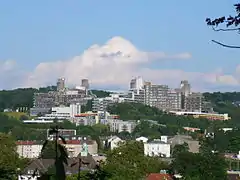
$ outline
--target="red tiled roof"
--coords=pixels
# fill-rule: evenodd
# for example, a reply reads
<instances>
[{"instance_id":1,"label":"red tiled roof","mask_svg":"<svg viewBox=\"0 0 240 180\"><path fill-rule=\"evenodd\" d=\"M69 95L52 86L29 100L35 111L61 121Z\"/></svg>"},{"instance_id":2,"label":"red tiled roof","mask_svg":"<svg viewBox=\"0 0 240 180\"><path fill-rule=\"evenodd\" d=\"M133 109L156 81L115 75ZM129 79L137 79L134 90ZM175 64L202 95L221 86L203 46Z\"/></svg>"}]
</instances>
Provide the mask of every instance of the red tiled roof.
<instances>
[{"instance_id":1,"label":"red tiled roof","mask_svg":"<svg viewBox=\"0 0 240 180\"><path fill-rule=\"evenodd\" d=\"M153 173L149 174L149 176L145 179L148 180L173 180L173 178L168 174Z\"/></svg>"},{"instance_id":2,"label":"red tiled roof","mask_svg":"<svg viewBox=\"0 0 240 180\"><path fill-rule=\"evenodd\" d=\"M43 144L36 141L17 141L16 144L19 145L30 145Z\"/></svg>"}]
</instances>

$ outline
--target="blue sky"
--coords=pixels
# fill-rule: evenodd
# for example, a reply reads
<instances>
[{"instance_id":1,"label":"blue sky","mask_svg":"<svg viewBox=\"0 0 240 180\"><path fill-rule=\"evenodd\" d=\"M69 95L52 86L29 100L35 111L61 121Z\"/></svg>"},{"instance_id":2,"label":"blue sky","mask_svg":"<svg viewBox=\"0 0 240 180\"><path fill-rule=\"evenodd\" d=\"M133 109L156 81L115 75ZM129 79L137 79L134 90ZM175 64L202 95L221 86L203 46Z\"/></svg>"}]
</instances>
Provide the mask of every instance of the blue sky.
<instances>
[{"instance_id":1,"label":"blue sky","mask_svg":"<svg viewBox=\"0 0 240 180\"><path fill-rule=\"evenodd\" d=\"M176 0L153 0L149 1L143 0L123 0L119 1L105 0L98 1L94 0L43 0L39 1L27 0L22 1L16 0L9 0L7 1L0 1L0 20L1 24L0 43L0 61L5 61L9 59L16 61L21 70L32 71L40 62L52 62L60 60L66 60L80 54L91 45L96 44L102 44L114 36L120 36L130 41L139 49L145 51L161 51L175 54L183 52L188 52L192 54L192 58L186 62L178 61L156 61L145 66L153 69L157 68L176 69L181 69L185 71L204 72L210 72L220 68L227 74L232 74L239 63L239 50L226 49L210 42L212 38L230 44L238 44L237 34L233 33L216 33L206 26L205 21L206 17L214 17L233 13L233 4L237 1L231 0L206 0L198 1L186 0L182 1Z\"/></svg>"}]
</instances>

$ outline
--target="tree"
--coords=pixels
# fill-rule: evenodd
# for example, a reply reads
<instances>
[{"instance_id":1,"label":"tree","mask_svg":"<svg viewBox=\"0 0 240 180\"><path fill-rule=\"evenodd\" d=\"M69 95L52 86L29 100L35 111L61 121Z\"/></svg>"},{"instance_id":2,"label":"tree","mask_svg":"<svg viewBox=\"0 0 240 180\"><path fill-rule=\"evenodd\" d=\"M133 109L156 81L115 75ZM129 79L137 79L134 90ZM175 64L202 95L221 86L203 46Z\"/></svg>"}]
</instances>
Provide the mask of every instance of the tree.
<instances>
[{"instance_id":1,"label":"tree","mask_svg":"<svg viewBox=\"0 0 240 180\"><path fill-rule=\"evenodd\" d=\"M65 180L66 178L66 176L64 164L68 165L68 155L66 150L62 145L58 143L59 137L64 145L66 143L65 139L61 136L59 134L59 128L56 124L56 126L51 128L49 132L49 134L53 134L55 135L54 140L54 151L55 158L54 156L55 162L55 163L53 167L50 167L49 171L48 171L44 174L42 176L54 177L59 180ZM46 156L48 158L52 158L53 154L52 146L51 145L49 146L49 142L50 141L46 140L43 145L41 154L42 156ZM47 149L48 145L49 147L51 148Z\"/></svg>"},{"instance_id":2,"label":"tree","mask_svg":"<svg viewBox=\"0 0 240 180\"><path fill-rule=\"evenodd\" d=\"M222 157L217 154L212 153L206 154L201 154L186 152L182 152L184 153L179 153L176 157L171 166L174 172L180 173L185 179L193 179L206 180L204 179L218 180L220 179L225 180L226 178L226 174L227 164L223 157Z\"/></svg>"},{"instance_id":3,"label":"tree","mask_svg":"<svg viewBox=\"0 0 240 180\"><path fill-rule=\"evenodd\" d=\"M218 32L219 31L225 32L234 31L240 32L240 28L238 27L240 23L240 3L236 4L234 4L235 9L236 13L236 15L229 15L228 17L224 16L218 18L212 19L208 18L206 19L207 25L212 27L213 30ZM211 41L213 42L224 47L231 48L240 48L240 46L237 46L227 45L218 41L214 40ZM224 24L225 26L225 28L218 28L220 24Z\"/></svg>"},{"instance_id":4,"label":"tree","mask_svg":"<svg viewBox=\"0 0 240 180\"><path fill-rule=\"evenodd\" d=\"M158 159L157 158L144 156L143 143L141 142L132 141L128 141L124 144L123 144L119 147L114 149L110 152L108 153L106 163L103 167L103 170L108 173L110 177L108 179L114 180L131 179L139 179L144 178L147 174L151 173L158 172L162 169L166 169L167 167L165 164Z\"/></svg>"},{"instance_id":5,"label":"tree","mask_svg":"<svg viewBox=\"0 0 240 180\"><path fill-rule=\"evenodd\" d=\"M21 162L16 151L16 145L14 140L11 136L1 133L0 134L0 179L13 179L16 173L16 170L21 167Z\"/></svg>"},{"instance_id":6,"label":"tree","mask_svg":"<svg viewBox=\"0 0 240 180\"><path fill-rule=\"evenodd\" d=\"M188 152L189 148L187 143L183 143L185 144L178 144L174 146L172 153L172 157L174 157L174 158L178 156L179 153Z\"/></svg>"}]
</instances>

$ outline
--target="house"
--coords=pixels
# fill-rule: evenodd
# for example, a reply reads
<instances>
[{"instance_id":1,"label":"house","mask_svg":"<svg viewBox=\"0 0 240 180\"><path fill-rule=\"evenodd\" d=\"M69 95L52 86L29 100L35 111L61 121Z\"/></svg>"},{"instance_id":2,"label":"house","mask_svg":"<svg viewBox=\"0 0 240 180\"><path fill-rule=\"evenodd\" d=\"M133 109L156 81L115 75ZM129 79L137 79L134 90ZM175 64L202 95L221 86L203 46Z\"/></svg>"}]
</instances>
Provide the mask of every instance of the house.
<instances>
[{"instance_id":1,"label":"house","mask_svg":"<svg viewBox=\"0 0 240 180\"><path fill-rule=\"evenodd\" d=\"M152 173L148 175L146 179L147 180L172 180L174 179L170 176L172 175L161 173Z\"/></svg>"},{"instance_id":2,"label":"house","mask_svg":"<svg viewBox=\"0 0 240 180\"><path fill-rule=\"evenodd\" d=\"M20 180L37 180L37 178L38 177L42 174L45 173L54 165L55 161L54 159L33 159L29 164L21 173L18 178ZM78 173L79 163L81 162L80 166L81 166L80 170L93 170L96 168L97 164L97 163L92 157L89 153L87 156L80 156L76 158L69 158L68 161L68 165L65 165L65 169L66 175L71 175L76 174ZM32 177L35 171L36 171L36 177Z\"/></svg>"},{"instance_id":3,"label":"house","mask_svg":"<svg viewBox=\"0 0 240 180\"><path fill-rule=\"evenodd\" d=\"M117 147L119 147L119 144L122 142L124 142L122 139L116 136L115 136L111 137L111 138L107 140L108 145L109 145L111 150Z\"/></svg>"},{"instance_id":4,"label":"house","mask_svg":"<svg viewBox=\"0 0 240 180\"><path fill-rule=\"evenodd\" d=\"M200 147L199 141L192 139L192 137L191 136L183 135L176 135L173 137L168 139L168 143L171 144L172 149L175 145L181 145L185 143L188 144L189 150L189 152L196 153L200 152L199 151L199 147Z\"/></svg>"},{"instance_id":5,"label":"house","mask_svg":"<svg viewBox=\"0 0 240 180\"><path fill-rule=\"evenodd\" d=\"M76 157L78 156L82 149L83 148L83 144L86 143L88 147L88 153L91 154L96 154L98 151L98 145L96 141L88 139L84 140L72 139L66 138L66 144L61 144L66 148L68 152L69 158ZM18 141L16 142L17 146L17 152L19 155L21 157L30 159L39 157L40 154L42 149L43 143L43 141ZM61 143L61 141L58 142Z\"/></svg>"},{"instance_id":6,"label":"house","mask_svg":"<svg viewBox=\"0 0 240 180\"><path fill-rule=\"evenodd\" d=\"M144 143L144 154L147 156L158 156L165 157L169 158L170 157L171 149L170 144L166 142L168 141L163 141L159 139L154 139L154 140L150 142ZM165 137L161 139L163 139L166 137L164 136Z\"/></svg>"},{"instance_id":7,"label":"house","mask_svg":"<svg viewBox=\"0 0 240 180\"><path fill-rule=\"evenodd\" d=\"M141 142L141 140L144 144L145 143L148 141L148 138L142 136L138 138L136 138L136 141Z\"/></svg>"}]
</instances>

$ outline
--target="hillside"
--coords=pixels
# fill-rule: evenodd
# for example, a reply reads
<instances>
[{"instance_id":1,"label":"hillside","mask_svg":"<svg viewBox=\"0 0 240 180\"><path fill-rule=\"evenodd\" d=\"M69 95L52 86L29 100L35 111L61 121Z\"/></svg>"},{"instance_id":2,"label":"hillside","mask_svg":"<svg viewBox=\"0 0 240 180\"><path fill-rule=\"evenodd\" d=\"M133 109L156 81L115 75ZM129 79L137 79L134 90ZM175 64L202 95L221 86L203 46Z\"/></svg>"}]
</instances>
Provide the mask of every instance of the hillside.
<instances>
[{"instance_id":1,"label":"hillside","mask_svg":"<svg viewBox=\"0 0 240 180\"><path fill-rule=\"evenodd\" d=\"M51 86L47 87L43 87L38 89L32 88L22 88L11 90L4 90L0 91L0 112L7 108L14 109L18 108L19 107L24 107L31 108L33 105L33 99L34 93L38 92L40 93L44 93L49 91L56 90L56 86ZM94 94L98 97L104 97L109 96L110 92L99 90L92 90L93 94Z\"/></svg>"}]
</instances>

